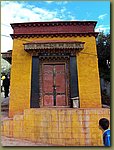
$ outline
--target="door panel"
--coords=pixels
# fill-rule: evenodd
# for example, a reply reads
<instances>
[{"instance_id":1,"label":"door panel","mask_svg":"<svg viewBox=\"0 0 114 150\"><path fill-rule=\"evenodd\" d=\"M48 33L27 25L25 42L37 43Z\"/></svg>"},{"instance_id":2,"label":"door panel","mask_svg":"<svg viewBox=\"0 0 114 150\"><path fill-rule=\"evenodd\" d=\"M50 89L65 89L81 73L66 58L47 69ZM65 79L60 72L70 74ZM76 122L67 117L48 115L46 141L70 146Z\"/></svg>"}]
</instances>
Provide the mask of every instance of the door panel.
<instances>
[{"instance_id":1,"label":"door panel","mask_svg":"<svg viewBox=\"0 0 114 150\"><path fill-rule=\"evenodd\" d=\"M65 71L65 65L55 65L56 71L56 72L60 72L58 73L63 72Z\"/></svg>"},{"instance_id":2,"label":"door panel","mask_svg":"<svg viewBox=\"0 0 114 150\"><path fill-rule=\"evenodd\" d=\"M49 74L45 73L44 76L43 83L44 87L43 85L44 94L46 92L52 92L53 94L53 74Z\"/></svg>"},{"instance_id":3,"label":"door panel","mask_svg":"<svg viewBox=\"0 0 114 150\"><path fill-rule=\"evenodd\" d=\"M66 85L65 84L65 74L58 74L60 73L56 74L56 80L55 78L56 82L56 87L57 93L60 93L63 92L61 93L65 92Z\"/></svg>"},{"instance_id":4,"label":"door panel","mask_svg":"<svg viewBox=\"0 0 114 150\"><path fill-rule=\"evenodd\" d=\"M56 75L55 79L56 83L56 105L59 106L65 106L66 104L66 90L65 75L65 65L56 65Z\"/></svg>"},{"instance_id":5,"label":"door panel","mask_svg":"<svg viewBox=\"0 0 114 150\"><path fill-rule=\"evenodd\" d=\"M44 106L52 106L53 104L53 66L49 65L44 65L43 70L43 92L44 102Z\"/></svg>"},{"instance_id":6,"label":"door panel","mask_svg":"<svg viewBox=\"0 0 114 150\"><path fill-rule=\"evenodd\" d=\"M43 85L44 95L47 91L48 94L48 92L52 92L53 94L53 86L52 88L53 84L53 66L49 65L44 65L43 72Z\"/></svg>"},{"instance_id":7,"label":"door panel","mask_svg":"<svg viewBox=\"0 0 114 150\"><path fill-rule=\"evenodd\" d=\"M44 95L44 106L53 106L53 95Z\"/></svg>"},{"instance_id":8,"label":"door panel","mask_svg":"<svg viewBox=\"0 0 114 150\"><path fill-rule=\"evenodd\" d=\"M66 104L65 95L57 95L56 100L56 106L66 106Z\"/></svg>"},{"instance_id":9,"label":"door panel","mask_svg":"<svg viewBox=\"0 0 114 150\"><path fill-rule=\"evenodd\" d=\"M44 73L48 72L46 73L52 73L53 71L53 66L51 65L44 65L43 69Z\"/></svg>"},{"instance_id":10,"label":"door panel","mask_svg":"<svg viewBox=\"0 0 114 150\"><path fill-rule=\"evenodd\" d=\"M65 64L44 64L43 67L43 105L46 106L65 106L67 105L66 100L66 92L67 88L65 76Z\"/></svg>"}]
</instances>

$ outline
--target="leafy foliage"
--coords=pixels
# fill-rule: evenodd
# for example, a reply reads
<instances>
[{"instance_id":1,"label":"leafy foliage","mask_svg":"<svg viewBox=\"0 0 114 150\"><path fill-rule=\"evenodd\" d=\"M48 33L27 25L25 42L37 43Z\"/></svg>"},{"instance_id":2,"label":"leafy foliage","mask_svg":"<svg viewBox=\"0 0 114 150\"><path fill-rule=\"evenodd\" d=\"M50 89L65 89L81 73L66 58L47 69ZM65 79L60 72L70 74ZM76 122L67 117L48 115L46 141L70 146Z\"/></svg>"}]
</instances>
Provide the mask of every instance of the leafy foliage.
<instances>
[{"instance_id":1,"label":"leafy foliage","mask_svg":"<svg viewBox=\"0 0 114 150\"><path fill-rule=\"evenodd\" d=\"M106 34L106 35L102 32L98 35L97 42L97 49L98 57L98 61L100 76L101 77L108 81L110 81L110 34Z\"/></svg>"},{"instance_id":2,"label":"leafy foliage","mask_svg":"<svg viewBox=\"0 0 114 150\"><path fill-rule=\"evenodd\" d=\"M97 42L97 48L98 60L98 64L99 68L100 78L103 78L107 83L107 81L110 82L110 49L111 49L110 45L111 47L110 42L110 34L106 34L106 35L102 32L98 35ZM103 104L110 105L110 96L106 94L108 93L106 91L101 89L101 93L102 101Z\"/></svg>"}]
</instances>

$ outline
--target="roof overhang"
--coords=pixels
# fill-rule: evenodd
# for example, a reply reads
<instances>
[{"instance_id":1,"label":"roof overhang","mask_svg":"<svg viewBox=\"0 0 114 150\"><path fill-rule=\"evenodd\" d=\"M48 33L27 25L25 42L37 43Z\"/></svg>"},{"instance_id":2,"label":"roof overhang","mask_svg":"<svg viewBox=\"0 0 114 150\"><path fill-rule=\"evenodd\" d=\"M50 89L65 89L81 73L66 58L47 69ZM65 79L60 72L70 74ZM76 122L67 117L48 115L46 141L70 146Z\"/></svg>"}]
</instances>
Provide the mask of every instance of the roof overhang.
<instances>
[{"instance_id":1,"label":"roof overhang","mask_svg":"<svg viewBox=\"0 0 114 150\"><path fill-rule=\"evenodd\" d=\"M50 38L57 37L71 37L84 36L84 37L88 36L92 36L97 37L98 33L95 32L95 27L97 22L95 21L52 21L50 22L31 22L19 23L15 23L11 24L11 26L13 29L13 34L11 34L11 36L13 39L20 38L40 37L52 37Z\"/></svg>"}]
</instances>

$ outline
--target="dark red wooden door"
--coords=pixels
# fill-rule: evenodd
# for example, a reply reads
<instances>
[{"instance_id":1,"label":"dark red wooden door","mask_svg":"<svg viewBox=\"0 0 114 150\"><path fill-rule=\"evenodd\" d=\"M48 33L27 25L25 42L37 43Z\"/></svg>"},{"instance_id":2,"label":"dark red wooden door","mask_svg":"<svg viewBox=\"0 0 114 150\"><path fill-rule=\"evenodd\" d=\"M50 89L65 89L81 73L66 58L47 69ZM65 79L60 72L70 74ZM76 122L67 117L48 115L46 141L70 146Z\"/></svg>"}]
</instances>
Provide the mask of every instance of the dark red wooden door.
<instances>
[{"instance_id":1,"label":"dark red wooden door","mask_svg":"<svg viewBox=\"0 0 114 150\"><path fill-rule=\"evenodd\" d=\"M46 64L44 65L43 66L43 105L46 106L65 106L67 105L66 98L66 93L67 89L65 88L67 88L65 76L65 64Z\"/></svg>"}]
</instances>

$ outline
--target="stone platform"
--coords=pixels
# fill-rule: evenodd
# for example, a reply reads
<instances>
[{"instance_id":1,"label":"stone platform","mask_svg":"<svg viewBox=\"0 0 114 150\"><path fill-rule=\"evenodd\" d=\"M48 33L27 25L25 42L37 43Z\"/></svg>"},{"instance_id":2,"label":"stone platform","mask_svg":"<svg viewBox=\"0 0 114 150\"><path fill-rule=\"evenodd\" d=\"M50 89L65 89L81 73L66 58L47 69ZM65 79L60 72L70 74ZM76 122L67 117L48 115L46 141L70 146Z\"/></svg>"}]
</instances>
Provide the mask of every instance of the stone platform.
<instances>
[{"instance_id":1,"label":"stone platform","mask_svg":"<svg viewBox=\"0 0 114 150\"><path fill-rule=\"evenodd\" d=\"M13 118L9 118L5 120L2 121L1 131L3 136L22 139L25 140L30 140L30 141L43 143L52 144L56 146L102 146L102 133L100 129L98 127L98 122L100 118L105 117L109 119L110 119L110 109L106 108L93 108L89 109L63 108L41 108L37 109L28 109L24 110L24 114L15 115Z\"/></svg>"}]
</instances>

